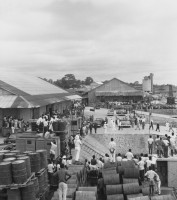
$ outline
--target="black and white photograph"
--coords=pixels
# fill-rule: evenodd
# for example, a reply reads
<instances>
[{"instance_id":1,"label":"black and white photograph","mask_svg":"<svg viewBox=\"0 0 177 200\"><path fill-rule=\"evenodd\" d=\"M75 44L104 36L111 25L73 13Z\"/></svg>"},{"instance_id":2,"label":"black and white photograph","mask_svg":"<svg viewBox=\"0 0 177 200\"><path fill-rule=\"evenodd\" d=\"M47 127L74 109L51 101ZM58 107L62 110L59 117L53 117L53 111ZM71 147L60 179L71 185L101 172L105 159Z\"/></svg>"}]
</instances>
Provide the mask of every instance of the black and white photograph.
<instances>
[{"instance_id":1,"label":"black and white photograph","mask_svg":"<svg viewBox=\"0 0 177 200\"><path fill-rule=\"evenodd\" d=\"M55 0L0 0L0 200L177 200L177 55L177 0Z\"/></svg>"}]
</instances>

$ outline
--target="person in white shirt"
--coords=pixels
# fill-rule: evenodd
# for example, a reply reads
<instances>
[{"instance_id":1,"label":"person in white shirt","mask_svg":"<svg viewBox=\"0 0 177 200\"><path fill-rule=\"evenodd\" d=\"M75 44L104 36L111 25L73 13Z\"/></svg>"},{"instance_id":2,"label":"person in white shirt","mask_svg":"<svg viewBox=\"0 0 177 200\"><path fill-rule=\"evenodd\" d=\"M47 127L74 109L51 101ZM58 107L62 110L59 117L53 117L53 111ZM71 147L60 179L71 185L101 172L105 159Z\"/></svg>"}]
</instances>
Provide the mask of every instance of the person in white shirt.
<instances>
[{"instance_id":1,"label":"person in white shirt","mask_svg":"<svg viewBox=\"0 0 177 200\"><path fill-rule=\"evenodd\" d=\"M120 153L119 153L116 158L117 163L118 162L121 162L122 161L122 157Z\"/></svg>"},{"instance_id":2,"label":"person in white shirt","mask_svg":"<svg viewBox=\"0 0 177 200\"><path fill-rule=\"evenodd\" d=\"M79 135L76 135L74 141L76 154L75 159L75 161L78 161L80 156L81 144L82 144L80 140Z\"/></svg>"},{"instance_id":3,"label":"person in white shirt","mask_svg":"<svg viewBox=\"0 0 177 200\"><path fill-rule=\"evenodd\" d=\"M141 181L144 181L144 171L145 167L144 169L145 162L141 159L143 158L139 157L139 162L137 164L139 168L140 177Z\"/></svg>"},{"instance_id":4,"label":"person in white shirt","mask_svg":"<svg viewBox=\"0 0 177 200\"><path fill-rule=\"evenodd\" d=\"M158 176L156 172L151 169L153 168L149 167L149 170L145 173L145 177L147 177L149 181L149 192L152 197L154 194L154 190L155 182L154 178L155 180L155 176Z\"/></svg>"},{"instance_id":5,"label":"person in white shirt","mask_svg":"<svg viewBox=\"0 0 177 200\"><path fill-rule=\"evenodd\" d=\"M122 162L128 161L127 157L125 155L124 158L123 157Z\"/></svg>"},{"instance_id":6,"label":"person in white shirt","mask_svg":"<svg viewBox=\"0 0 177 200\"><path fill-rule=\"evenodd\" d=\"M131 149L129 149L129 151L125 154L128 160L132 160L134 156L133 157L133 152L132 154Z\"/></svg>"},{"instance_id":7,"label":"person in white shirt","mask_svg":"<svg viewBox=\"0 0 177 200\"><path fill-rule=\"evenodd\" d=\"M175 138L174 133L174 132L172 132L172 136L170 138L170 142L171 156L173 156L175 152L176 136Z\"/></svg>"},{"instance_id":8,"label":"person in white shirt","mask_svg":"<svg viewBox=\"0 0 177 200\"><path fill-rule=\"evenodd\" d=\"M96 164L98 169L101 170L103 168L104 164L101 160L103 160L101 158L99 159L97 159L97 164Z\"/></svg>"},{"instance_id":9,"label":"person in white shirt","mask_svg":"<svg viewBox=\"0 0 177 200\"><path fill-rule=\"evenodd\" d=\"M137 156L135 155L133 159L134 162L137 166L137 164L139 161Z\"/></svg>"},{"instance_id":10,"label":"person in white shirt","mask_svg":"<svg viewBox=\"0 0 177 200\"><path fill-rule=\"evenodd\" d=\"M163 140L164 156L166 158L168 158L168 152L169 142L167 134Z\"/></svg>"},{"instance_id":11,"label":"person in white shirt","mask_svg":"<svg viewBox=\"0 0 177 200\"><path fill-rule=\"evenodd\" d=\"M104 129L104 133L107 133L107 123L105 122L103 127Z\"/></svg>"},{"instance_id":12,"label":"person in white shirt","mask_svg":"<svg viewBox=\"0 0 177 200\"><path fill-rule=\"evenodd\" d=\"M111 140L109 144L109 149L111 157L111 162L115 162L115 158L116 148L116 143L115 143L113 138L111 138Z\"/></svg>"},{"instance_id":13,"label":"person in white shirt","mask_svg":"<svg viewBox=\"0 0 177 200\"><path fill-rule=\"evenodd\" d=\"M57 151L57 146L55 141L51 142L50 156L52 163L55 158Z\"/></svg>"},{"instance_id":14,"label":"person in white shirt","mask_svg":"<svg viewBox=\"0 0 177 200\"><path fill-rule=\"evenodd\" d=\"M52 162L51 161L50 159L49 162L47 169L48 169L48 173L49 185L51 182L51 178L53 174L54 170L54 166Z\"/></svg>"},{"instance_id":15,"label":"person in white shirt","mask_svg":"<svg viewBox=\"0 0 177 200\"><path fill-rule=\"evenodd\" d=\"M148 172L149 168L152 164L152 158L153 157L149 156L149 159L146 160L146 165L147 170Z\"/></svg>"},{"instance_id":16,"label":"person in white shirt","mask_svg":"<svg viewBox=\"0 0 177 200\"><path fill-rule=\"evenodd\" d=\"M104 157L104 163L106 163L110 162L110 158L108 154L106 153Z\"/></svg>"},{"instance_id":17,"label":"person in white shirt","mask_svg":"<svg viewBox=\"0 0 177 200\"><path fill-rule=\"evenodd\" d=\"M152 135L150 135L148 139L148 142L149 154L152 154L154 141L152 137Z\"/></svg>"},{"instance_id":18,"label":"person in white shirt","mask_svg":"<svg viewBox=\"0 0 177 200\"><path fill-rule=\"evenodd\" d=\"M166 127L166 131L169 131L169 122L167 121L165 125Z\"/></svg>"},{"instance_id":19,"label":"person in white shirt","mask_svg":"<svg viewBox=\"0 0 177 200\"><path fill-rule=\"evenodd\" d=\"M161 181L158 174L155 174L155 178L154 176L156 190L159 196L161 193Z\"/></svg>"}]
</instances>

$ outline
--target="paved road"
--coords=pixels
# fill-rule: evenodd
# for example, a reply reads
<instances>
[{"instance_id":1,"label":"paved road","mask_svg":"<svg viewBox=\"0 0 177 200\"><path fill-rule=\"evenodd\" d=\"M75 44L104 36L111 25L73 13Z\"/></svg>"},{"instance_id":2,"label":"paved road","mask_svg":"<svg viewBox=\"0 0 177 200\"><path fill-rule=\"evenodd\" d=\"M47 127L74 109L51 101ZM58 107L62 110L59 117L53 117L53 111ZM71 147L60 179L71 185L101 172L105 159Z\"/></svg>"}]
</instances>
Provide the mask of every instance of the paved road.
<instances>
[{"instance_id":1,"label":"paved road","mask_svg":"<svg viewBox=\"0 0 177 200\"><path fill-rule=\"evenodd\" d=\"M112 128L108 127L107 133L118 134L151 134L160 135L171 134L171 133L165 130L165 126L160 126L160 128L161 132L156 132L156 131L151 129L149 132L149 124L146 124L144 130L135 130L135 126L134 128L125 128L122 130L118 130L117 126L116 128L116 131L112 130ZM101 118L105 119L105 118L107 115L108 109L102 108L101 109L97 109L94 111L90 111L90 107L86 107L86 108L84 112L86 117L87 116L93 115L95 120L95 118ZM97 129L97 134L103 134L104 132L104 128L102 127ZM115 119L116 113L115 112L114 117L108 117L108 121L111 118ZM175 132L177 135L177 131L175 128ZM155 124L154 126L154 130L156 128Z\"/></svg>"}]
</instances>

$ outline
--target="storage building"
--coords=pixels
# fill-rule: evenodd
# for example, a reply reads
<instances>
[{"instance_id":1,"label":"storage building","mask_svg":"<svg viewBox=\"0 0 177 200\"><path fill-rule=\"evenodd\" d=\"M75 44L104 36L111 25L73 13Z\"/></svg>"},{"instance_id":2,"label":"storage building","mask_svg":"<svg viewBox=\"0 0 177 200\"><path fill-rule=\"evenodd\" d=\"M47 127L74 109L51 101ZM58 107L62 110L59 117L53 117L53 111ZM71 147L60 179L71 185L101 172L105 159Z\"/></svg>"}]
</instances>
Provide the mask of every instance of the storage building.
<instances>
[{"instance_id":1,"label":"storage building","mask_svg":"<svg viewBox=\"0 0 177 200\"><path fill-rule=\"evenodd\" d=\"M128 84L116 78L114 78L110 80L103 84L98 87L95 88L88 92L88 97L89 105L92 105L97 102L115 101L122 102L137 102L142 100L143 98L143 92L132 87Z\"/></svg>"},{"instance_id":2,"label":"storage building","mask_svg":"<svg viewBox=\"0 0 177 200\"><path fill-rule=\"evenodd\" d=\"M74 95L40 78L36 77L28 76L21 74L12 74L6 74L0 75L0 126L2 126L2 121L4 116L11 116L15 117L19 119L23 118L26 122L30 119L36 119L41 115L46 112L52 112L52 110L57 110L61 112L69 106L74 99L82 98L78 95Z\"/></svg>"}]
</instances>

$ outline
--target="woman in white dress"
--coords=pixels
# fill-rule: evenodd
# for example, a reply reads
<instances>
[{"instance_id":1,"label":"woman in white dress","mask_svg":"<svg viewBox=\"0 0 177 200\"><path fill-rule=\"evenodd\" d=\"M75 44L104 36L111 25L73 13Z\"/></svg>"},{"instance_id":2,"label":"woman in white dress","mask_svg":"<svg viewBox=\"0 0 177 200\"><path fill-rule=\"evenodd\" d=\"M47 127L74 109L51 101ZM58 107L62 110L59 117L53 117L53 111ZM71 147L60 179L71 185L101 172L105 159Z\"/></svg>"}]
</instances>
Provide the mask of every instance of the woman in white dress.
<instances>
[{"instance_id":1,"label":"woman in white dress","mask_svg":"<svg viewBox=\"0 0 177 200\"><path fill-rule=\"evenodd\" d=\"M107 133L107 125L105 121L103 128L104 128L104 133Z\"/></svg>"},{"instance_id":2,"label":"woman in white dress","mask_svg":"<svg viewBox=\"0 0 177 200\"><path fill-rule=\"evenodd\" d=\"M75 161L78 161L80 156L81 144L82 144L80 140L79 135L76 135L74 140L75 148L76 155L75 156Z\"/></svg>"}]
</instances>

